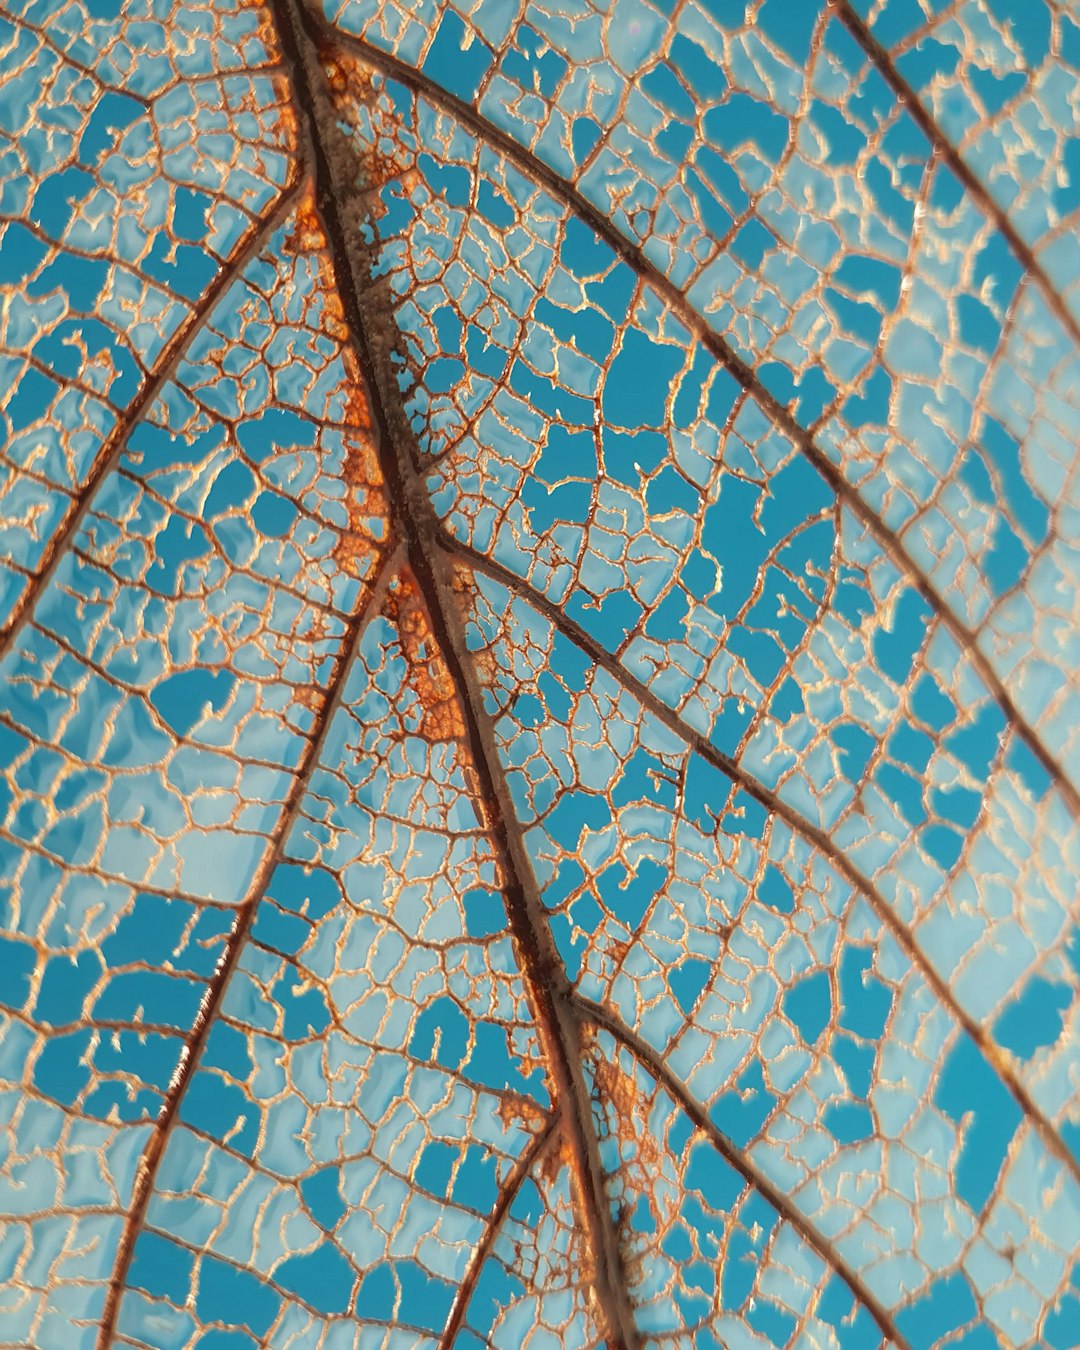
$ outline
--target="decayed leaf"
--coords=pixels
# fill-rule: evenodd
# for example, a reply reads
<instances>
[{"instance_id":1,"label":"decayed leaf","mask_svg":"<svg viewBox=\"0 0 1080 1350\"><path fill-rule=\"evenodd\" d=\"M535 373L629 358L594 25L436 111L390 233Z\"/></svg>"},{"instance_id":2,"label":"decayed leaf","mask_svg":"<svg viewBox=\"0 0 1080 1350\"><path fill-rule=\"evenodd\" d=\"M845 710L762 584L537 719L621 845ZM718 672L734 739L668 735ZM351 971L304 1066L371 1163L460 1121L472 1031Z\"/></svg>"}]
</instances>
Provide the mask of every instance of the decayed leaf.
<instances>
[{"instance_id":1,"label":"decayed leaf","mask_svg":"<svg viewBox=\"0 0 1080 1350\"><path fill-rule=\"evenodd\" d=\"M4 424L0 485L0 1272L0 1345L355 1346L1073 1346L1080 1321L1080 1069L1077 1058L1080 711L1076 538L1080 362L1076 163L1080 20L1059 0L676 3L449 5L437 0L132 0L7 3L0 18Z\"/></svg>"}]
</instances>

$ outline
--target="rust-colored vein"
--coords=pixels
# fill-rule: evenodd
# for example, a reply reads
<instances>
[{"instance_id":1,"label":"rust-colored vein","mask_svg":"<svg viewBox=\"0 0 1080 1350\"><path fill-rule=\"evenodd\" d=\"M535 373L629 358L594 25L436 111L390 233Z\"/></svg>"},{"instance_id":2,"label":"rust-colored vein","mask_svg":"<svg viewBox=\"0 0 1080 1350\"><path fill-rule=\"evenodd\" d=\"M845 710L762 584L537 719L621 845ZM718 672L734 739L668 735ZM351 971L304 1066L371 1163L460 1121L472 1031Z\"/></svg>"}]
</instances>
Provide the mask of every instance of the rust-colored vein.
<instances>
[{"instance_id":1,"label":"rust-colored vein","mask_svg":"<svg viewBox=\"0 0 1080 1350\"><path fill-rule=\"evenodd\" d=\"M559 1118L557 1111L551 1114L520 1155L504 1181L480 1239L473 1252L464 1276L459 1286L446 1323L439 1338L438 1350L451 1350L462 1327L479 1279L519 1190L534 1168L541 1162L556 1136Z\"/></svg>"},{"instance_id":2,"label":"rust-colored vein","mask_svg":"<svg viewBox=\"0 0 1080 1350\"><path fill-rule=\"evenodd\" d=\"M703 1106L657 1051L606 1007L579 995L574 998L583 1016L597 1028L605 1030L626 1047L638 1062L675 1102L729 1165L743 1177L842 1279L875 1320L886 1342L890 1342L900 1350L910 1350L909 1343L899 1331L891 1314L832 1243L761 1170L754 1161L716 1126Z\"/></svg>"},{"instance_id":3,"label":"rust-colored vein","mask_svg":"<svg viewBox=\"0 0 1080 1350\"><path fill-rule=\"evenodd\" d=\"M563 1133L597 1309L610 1350L638 1350L640 1339L635 1323L617 1230L613 1219L593 1116L592 1096L584 1075L579 1023L568 1002L569 983L555 945L497 749L490 719L483 711L482 694L467 646L458 608L434 536L434 524L414 515L410 561L426 605L431 625L458 694L476 804L496 856L510 931L515 945L526 993L534 1016L548 1078L564 1124ZM406 499L404 482L390 496L399 510Z\"/></svg>"},{"instance_id":4,"label":"rust-colored vein","mask_svg":"<svg viewBox=\"0 0 1080 1350\"><path fill-rule=\"evenodd\" d=\"M934 148L940 161L945 164L1003 236L1019 262L1038 287L1050 309L1076 346L1080 348L1080 323L1068 307L1030 246L1019 233L1006 211L998 204L986 186L955 147L914 89L904 77L886 48L876 39L869 26L854 9L849 0L829 0L830 6L900 101L908 114Z\"/></svg>"},{"instance_id":5,"label":"rust-colored vein","mask_svg":"<svg viewBox=\"0 0 1080 1350\"><path fill-rule=\"evenodd\" d=\"M682 740L694 752L813 845L866 900L949 1013L977 1045L1049 1149L1080 1186L1080 1163L1017 1075L1011 1060L984 1027L960 1005L947 983L922 948L911 927L900 918L870 876L866 875L820 826L814 824L730 756L716 748L709 739L686 723L678 712L666 704L558 605L510 570L470 546L443 532L440 537L443 548L521 598L604 669L647 711Z\"/></svg>"},{"instance_id":6,"label":"rust-colored vein","mask_svg":"<svg viewBox=\"0 0 1080 1350\"><path fill-rule=\"evenodd\" d=\"M448 561L436 544L437 523L425 486L416 471L417 447L390 356L393 317L386 279L372 277L372 260L356 221L351 219L359 169L340 130L325 72L319 61L320 28L296 0L270 0L298 111L306 129L316 188L316 205L329 243L338 293L367 387L380 463L391 506L408 552L408 562L460 706L463 723L462 743L473 779L475 803L495 853L510 928L553 1091L561 1116L578 1218L584 1238L597 1319L612 1350L637 1350L641 1344L605 1181L589 1089L583 1072L578 1020L567 1001L568 981L552 936L512 800L465 637L461 598L455 591Z\"/></svg>"},{"instance_id":7,"label":"rust-colored vein","mask_svg":"<svg viewBox=\"0 0 1080 1350\"><path fill-rule=\"evenodd\" d=\"M488 122L475 107L447 91L422 72L355 35L344 32L319 19L320 32L327 43L350 48L377 69L458 120L473 135L500 154L521 173L576 213L611 250L652 288L693 336L757 403L768 418L812 464L846 508L860 521L936 614L970 660L981 681L1059 790L1075 818L1080 818L1080 793L1060 761L1021 711L977 641L977 636L952 608L894 530L878 514L819 446L814 435L764 386L754 370L690 303L685 295L606 215L565 178L508 134Z\"/></svg>"},{"instance_id":8,"label":"rust-colored vein","mask_svg":"<svg viewBox=\"0 0 1080 1350\"><path fill-rule=\"evenodd\" d=\"M65 555L90 510L99 487L121 459L132 434L183 360L193 340L207 323L216 307L288 214L299 196L303 178L302 166L294 160L287 185L266 215L253 222L203 295L165 345L158 362L119 421L99 449L78 494L69 501L59 523L49 539L40 562L0 632L0 661L4 658L17 639Z\"/></svg>"},{"instance_id":9,"label":"rust-colored vein","mask_svg":"<svg viewBox=\"0 0 1080 1350\"><path fill-rule=\"evenodd\" d=\"M397 631L407 668L407 681L415 692L419 717L418 734L432 745L441 742L460 742L466 733L453 678L447 666L441 647L434 641L423 596L412 571L407 567L402 569L397 585L387 597L385 612Z\"/></svg>"},{"instance_id":10,"label":"rust-colored vein","mask_svg":"<svg viewBox=\"0 0 1080 1350\"><path fill-rule=\"evenodd\" d=\"M120 1304L127 1281L138 1235L143 1227L164 1154L182 1102L255 919L261 901L279 864L342 695L365 627L381 608L386 590L400 560L401 548L396 548L385 557L366 596L352 618L342 638L315 727L308 740L277 825L244 900L237 909L236 918L207 989L158 1116L139 1163L132 1202L122 1232L106 1298L97 1342L98 1350L107 1350L113 1341Z\"/></svg>"},{"instance_id":11,"label":"rust-colored vein","mask_svg":"<svg viewBox=\"0 0 1080 1350\"><path fill-rule=\"evenodd\" d=\"M496 855L509 926L518 956L524 985L534 1015L547 1074L564 1122L564 1138L574 1187L578 1219L585 1236L590 1276L609 1350L636 1350L640 1346L618 1234L612 1214L593 1115L592 1095L585 1078L579 1023L567 1001L570 986L550 928L496 746L491 720L483 711L482 694L467 647L462 622L435 543L433 522L413 519L418 533L409 555L434 631L455 685L464 720L464 739L473 773L476 804Z\"/></svg>"}]
</instances>

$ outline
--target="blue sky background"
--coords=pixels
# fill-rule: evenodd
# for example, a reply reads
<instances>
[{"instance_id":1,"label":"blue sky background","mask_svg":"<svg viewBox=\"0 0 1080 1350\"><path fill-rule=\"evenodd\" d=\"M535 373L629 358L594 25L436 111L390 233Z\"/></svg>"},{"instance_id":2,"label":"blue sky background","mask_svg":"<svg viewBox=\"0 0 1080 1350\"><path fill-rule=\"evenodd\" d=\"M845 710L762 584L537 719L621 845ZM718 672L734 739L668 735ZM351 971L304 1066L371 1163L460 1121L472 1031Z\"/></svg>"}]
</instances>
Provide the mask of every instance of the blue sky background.
<instances>
[{"instance_id":1,"label":"blue sky background","mask_svg":"<svg viewBox=\"0 0 1080 1350\"><path fill-rule=\"evenodd\" d=\"M433 504L448 533L506 571L472 580L467 637L554 942L574 987L636 1032L762 1180L748 1185L616 1037L598 1031L583 1048L598 1141L644 1337L705 1345L876 1345L880 1334L845 1282L760 1192L776 1187L887 1310L912 1347L1072 1346L1080 1316L1075 882L1078 838L1070 807L955 634L959 625L1049 752L1076 782L1076 476L1075 111L1080 28L1047 3L855 7L1044 272L1033 279L992 213L970 195L836 14L784 3L599 7L347 5L328 17L415 68L544 162L655 269L652 283L566 203L448 111L390 81L372 93L343 55L337 112L360 163L388 169L360 198L380 273L389 274L401 389ZM0 1344L93 1345L140 1159L243 901L270 877L173 1127L131 1266L117 1331L144 1346L434 1345L506 1178L522 1177L463 1318L459 1345L590 1345L589 1279L559 1140L537 1146L550 1098L464 747L430 711L447 673L399 562L356 373L311 207L285 210L145 406L130 412L213 280L283 193L295 136L254 9L194 5L142 11L40 3L8 11L1 106L4 442L0 481L4 693L0 702L0 1213ZM134 423L26 621L20 607L94 462ZM804 433L884 525L870 531L805 454ZM925 962L995 1048L984 1054L927 982ZM701 341L706 328L756 375L747 391ZM915 938L915 961L865 898L869 886ZM345 681L314 760L308 748L341 663ZM717 765L717 753L779 803L771 813ZM1044 1123L1026 1121L1008 1082L1027 1092Z\"/></svg>"}]
</instances>

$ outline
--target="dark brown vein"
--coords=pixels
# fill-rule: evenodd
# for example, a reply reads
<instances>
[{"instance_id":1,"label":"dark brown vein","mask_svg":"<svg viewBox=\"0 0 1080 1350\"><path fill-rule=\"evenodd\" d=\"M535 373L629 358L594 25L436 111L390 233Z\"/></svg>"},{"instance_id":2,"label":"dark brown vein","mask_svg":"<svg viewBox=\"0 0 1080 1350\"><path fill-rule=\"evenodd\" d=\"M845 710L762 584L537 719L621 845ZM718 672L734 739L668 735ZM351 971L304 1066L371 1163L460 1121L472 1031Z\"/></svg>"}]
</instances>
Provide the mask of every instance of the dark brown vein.
<instances>
[{"instance_id":1,"label":"dark brown vein","mask_svg":"<svg viewBox=\"0 0 1080 1350\"><path fill-rule=\"evenodd\" d=\"M382 473L435 639L452 680L460 707L477 808L495 852L510 929L553 1091L559 1110L578 1216L583 1231L597 1316L611 1350L637 1350L641 1344L602 1166L589 1089L583 1072L578 1020L565 999L569 984L552 936L526 848L466 642L461 607L453 588L448 557L436 546L437 524L427 492L415 469L416 440L405 411L387 338L394 331L387 279L373 280L371 263L355 219L347 229L348 212L355 210L356 165L338 125L317 54L318 33L307 11L297 9L296 0L270 0L299 115L306 126L315 182L316 206L326 233L338 293L366 384Z\"/></svg>"},{"instance_id":2,"label":"dark brown vein","mask_svg":"<svg viewBox=\"0 0 1080 1350\"><path fill-rule=\"evenodd\" d=\"M280 817L244 900L237 908L236 919L208 986L151 1134L140 1158L132 1202L123 1228L108 1289L97 1342L98 1350L107 1350L114 1338L117 1318L139 1233L142 1229L169 1138L208 1037L223 1002L228 985L246 943L261 902L279 864L342 696L366 625L379 612L390 581L400 562L400 547L385 555L365 601L353 616L343 636L326 689L326 698L295 774Z\"/></svg>"},{"instance_id":3,"label":"dark brown vein","mask_svg":"<svg viewBox=\"0 0 1080 1350\"><path fill-rule=\"evenodd\" d=\"M885 1340L902 1350L910 1350L909 1344L896 1326L891 1314L831 1242L756 1165L746 1152L738 1147L714 1124L704 1107L652 1046L607 1008L580 995L575 995L574 1001L584 1019L609 1033L628 1050L651 1077L667 1093L730 1166L741 1175L842 1279L875 1320Z\"/></svg>"},{"instance_id":4,"label":"dark brown vein","mask_svg":"<svg viewBox=\"0 0 1080 1350\"><path fill-rule=\"evenodd\" d=\"M1080 791L1067 775L1064 767L1024 715L979 646L976 633L963 622L901 540L818 446L815 438L762 383L756 373L691 305L682 291L577 188L511 136L488 122L473 106L442 88L428 76L362 38L316 19L325 41L352 49L358 57L456 119L482 143L494 149L524 175L579 216L624 264L645 280L694 337L756 401L766 415L815 468L837 496L871 534L947 628L971 662L984 685L1059 790L1073 815L1080 819Z\"/></svg>"},{"instance_id":5,"label":"dark brown vein","mask_svg":"<svg viewBox=\"0 0 1080 1350\"><path fill-rule=\"evenodd\" d=\"M1024 240L1007 214L949 139L914 89L904 77L886 48L878 41L865 21L856 13L849 0L828 0L837 16L887 83L908 114L934 148L939 158L949 169L1005 239L1019 262L1038 287L1047 305L1076 346L1080 349L1080 324L1067 306L1029 244Z\"/></svg>"},{"instance_id":6,"label":"dark brown vein","mask_svg":"<svg viewBox=\"0 0 1080 1350\"><path fill-rule=\"evenodd\" d=\"M1080 1186L1080 1164L1014 1071L1010 1061L986 1029L965 1010L920 945L913 931L897 914L872 879L856 866L831 837L709 740L685 722L679 713L666 704L581 626L552 601L512 571L470 546L443 532L439 539L448 553L457 556L531 606L618 682L642 707L675 734L695 753L809 842L840 872L852 887L861 892L940 1001L988 1060L1047 1146Z\"/></svg>"},{"instance_id":7,"label":"dark brown vein","mask_svg":"<svg viewBox=\"0 0 1080 1350\"><path fill-rule=\"evenodd\" d=\"M99 450L77 495L68 502L62 519L50 537L37 568L0 631L0 661L9 653L89 512L98 489L122 457L130 437L183 360L192 341L203 329L220 301L285 218L297 199L303 177L301 165L294 161L286 187L266 215L251 224L230 258L223 264L199 303L192 309L163 348L158 363Z\"/></svg>"},{"instance_id":8,"label":"dark brown vein","mask_svg":"<svg viewBox=\"0 0 1080 1350\"><path fill-rule=\"evenodd\" d=\"M561 1112L579 1221L586 1237L589 1272L609 1350L637 1350L641 1343L634 1318L618 1235L612 1214L592 1111L592 1096L584 1075L580 1026L567 1001L568 981L549 926L497 748L490 719L483 711L482 693L467 645L459 611L440 552L434 542L435 529L431 519L412 517L416 535L409 540L410 561L426 605L433 632L454 683L464 721L476 803L496 855L508 921L553 1093ZM399 484L400 496L390 493L400 511L410 487L420 487L405 480Z\"/></svg>"},{"instance_id":9,"label":"dark brown vein","mask_svg":"<svg viewBox=\"0 0 1080 1350\"><path fill-rule=\"evenodd\" d=\"M555 1111L522 1152L502 1185L494 1207L489 1216L480 1240L474 1250L463 1278L459 1286L445 1326L439 1338L438 1350L451 1350L462 1327L473 1295L482 1272L521 1186L535 1166L539 1163L557 1135L559 1116Z\"/></svg>"}]
</instances>

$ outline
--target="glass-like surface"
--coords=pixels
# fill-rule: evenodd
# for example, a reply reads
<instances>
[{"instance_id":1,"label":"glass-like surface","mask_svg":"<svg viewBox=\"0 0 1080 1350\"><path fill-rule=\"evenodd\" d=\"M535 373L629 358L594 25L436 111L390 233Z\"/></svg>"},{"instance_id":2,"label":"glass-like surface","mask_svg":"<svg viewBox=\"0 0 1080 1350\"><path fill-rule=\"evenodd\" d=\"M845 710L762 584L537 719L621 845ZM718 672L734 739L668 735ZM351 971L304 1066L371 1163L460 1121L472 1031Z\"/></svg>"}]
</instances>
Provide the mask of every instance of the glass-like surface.
<instances>
[{"instance_id":1,"label":"glass-like surface","mask_svg":"<svg viewBox=\"0 0 1080 1350\"><path fill-rule=\"evenodd\" d=\"M0 35L0 1346L280 1348L862 1347L1073 1350L1080 1320L1080 622L1077 614L1080 399L1080 14L1059 0L607 0L325 0L3 1Z\"/></svg>"}]
</instances>

